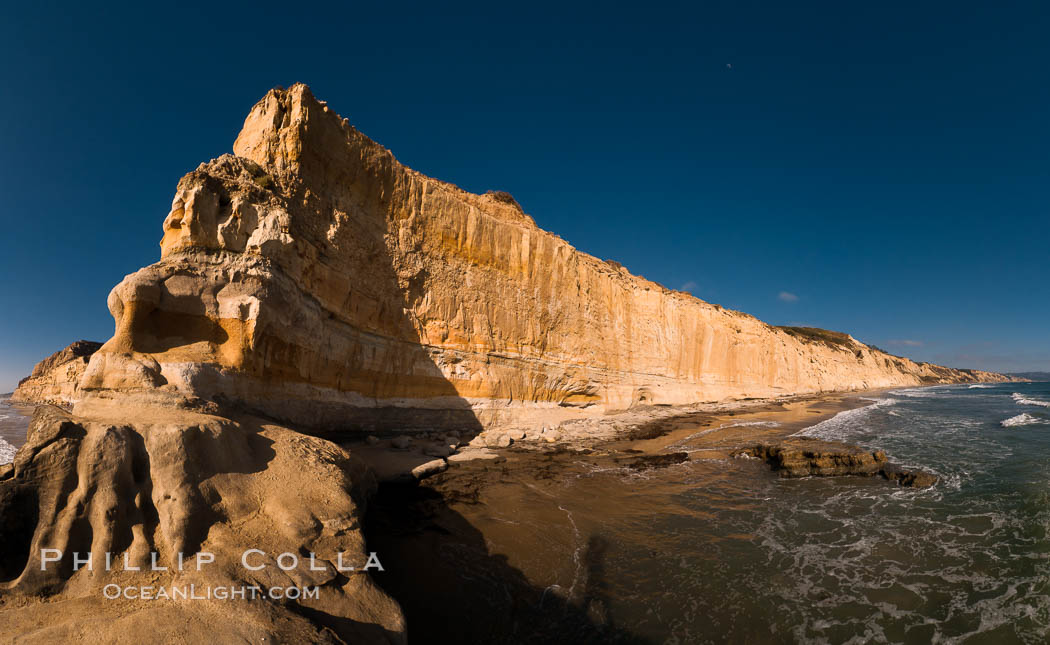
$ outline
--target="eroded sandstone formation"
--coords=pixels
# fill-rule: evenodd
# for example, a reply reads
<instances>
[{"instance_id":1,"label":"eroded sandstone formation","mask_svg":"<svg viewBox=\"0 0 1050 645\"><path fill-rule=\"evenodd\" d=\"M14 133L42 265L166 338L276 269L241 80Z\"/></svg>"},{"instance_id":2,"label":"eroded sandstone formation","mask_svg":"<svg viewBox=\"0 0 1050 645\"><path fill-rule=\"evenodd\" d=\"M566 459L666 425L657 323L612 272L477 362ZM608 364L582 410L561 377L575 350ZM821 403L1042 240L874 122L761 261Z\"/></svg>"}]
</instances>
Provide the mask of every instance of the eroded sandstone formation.
<instances>
[{"instance_id":1,"label":"eroded sandstone formation","mask_svg":"<svg viewBox=\"0 0 1050 645\"><path fill-rule=\"evenodd\" d=\"M100 343L80 340L48 357L36 365L32 373L20 382L10 400L17 403L47 403L64 406L72 405L79 397L79 382L88 364L90 357L101 347Z\"/></svg>"},{"instance_id":2,"label":"eroded sandstone formation","mask_svg":"<svg viewBox=\"0 0 1050 645\"><path fill-rule=\"evenodd\" d=\"M376 483L368 470L335 444L247 417L235 420L185 409L134 407L126 400L116 407L97 401L81 405L78 417L53 406L38 407L25 445L10 465L0 467L0 641L27 643L253 642L404 643L405 625L398 604L377 588L362 567L369 562L360 529L361 505ZM275 587L279 596L290 596L286 589L316 589L316 597L272 598ZM209 598L223 589L251 590L234 599ZM174 597L178 588L189 597Z\"/></svg>"},{"instance_id":3,"label":"eroded sandstone formation","mask_svg":"<svg viewBox=\"0 0 1050 645\"><path fill-rule=\"evenodd\" d=\"M413 172L299 86L269 92L250 112L233 150L182 178L164 227L160 261L125 278L108 296L116 334L84 363L86 353L72 348L43 362L19 390L24 400L74 403L73 412L42 406L14 463L0 469L0 640L140 642L140 634L172 642L402 642L406 634L400 609L363 574L332 571L339 554L360 564L366 550L358 524L372 477L341 447L298 430L324 435L366 429L454 428L462 442L484 427L535 422L538 428L643 404L672 404L871 387L1000 379L999 375L942 368L888 355L842 334L777 328L632 275L617 264L589 256L536 226L513 199L502 193L476 195ZM102 591L110 584L161 587L318 586L321 594L310 600L106 600ZM317 554L323 571L311 570L305 560L286 573L269 560L259 572L240 565L247 548L270 554ZM213 552L216 562L201 570L176 568L179 552L187 558ZM142 570L101 569L105 553ZM43 549L58 549L63 557L43 570ZM74 568L73 557L90 552L94 568ZM162 570L149 570L154 553Z\"/></svg>"},{"instance_id":4,"label":"eroded sandstone formation","mask_svg":"<svg viewBox=\"0 0 1050 645\"><path fill-rule=\"evenodd\" d=\"M372 427L451 426L477 429L511 421L556 421L644 404L674 404L819 391L996 379L997 375L940 368L889 355L849 338L842 342L791 333L630 274L622 266L581 253L559 237L538 228L514 200L499 193L476 195L412 171L313 97L304 85L270 91L250 112L230 154L205 164L182 179L164 226L160 261L127 277L110 295L109 307L117 323L115 336L94 357L79 386L97 397L136 391L221 401L323 433Z\"/></svg>"}]
</instances>

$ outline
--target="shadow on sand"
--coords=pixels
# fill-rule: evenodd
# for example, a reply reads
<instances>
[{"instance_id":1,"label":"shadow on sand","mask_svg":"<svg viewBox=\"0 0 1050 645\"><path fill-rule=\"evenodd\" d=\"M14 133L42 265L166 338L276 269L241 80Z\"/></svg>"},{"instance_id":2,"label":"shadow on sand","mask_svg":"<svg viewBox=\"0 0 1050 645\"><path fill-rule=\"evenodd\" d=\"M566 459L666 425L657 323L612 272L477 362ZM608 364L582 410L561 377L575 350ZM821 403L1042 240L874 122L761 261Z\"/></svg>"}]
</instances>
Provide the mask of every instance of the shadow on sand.
<instances>
[{"instance_id":1,"label":"shadow on sand","mask_svg":"<svg viewBox=\"0 0 1050 645\"><path fill-rule=\"evenodd\" d=\"M370 550L380 553L385 571L372 573L374 580L401 604L407 619L410 643L644 643L649 642L615 626L606 609L604 556L607 545L600 536L591 536L581 558L586 571L585 589L568 600L556 590L533 586L522 572L509 564L506 556L490 552L485 536L450 505L444 494L425 484L383 484L369 506L364 527Z\"/></svg>"}]
</instances>

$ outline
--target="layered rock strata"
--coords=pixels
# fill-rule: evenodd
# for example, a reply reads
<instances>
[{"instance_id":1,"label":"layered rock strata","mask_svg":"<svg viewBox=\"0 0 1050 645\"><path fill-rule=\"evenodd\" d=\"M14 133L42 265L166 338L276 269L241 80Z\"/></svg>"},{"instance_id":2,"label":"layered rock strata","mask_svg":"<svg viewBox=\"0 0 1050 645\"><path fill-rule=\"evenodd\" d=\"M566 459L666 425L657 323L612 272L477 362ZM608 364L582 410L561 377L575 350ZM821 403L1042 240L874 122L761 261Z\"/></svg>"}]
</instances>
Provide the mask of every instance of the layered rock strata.
<instances>
[{"instance_id":1,"label":"layered rock strata","mask_svg":"<svg viewBox=\"0 0 1050 645\"><path fill-rule=\"evenodd\" d=\"M542 230L504 193L476 195L409 169L318 100L302 85L271 91L251 109L231 154L202 165L180 181L163 233L160 261L127 277L110 295L109 307L116 321L116 334L92 359L79 387L97 397L136 391L220 401L322 433L419 426L478 429L509 422L558 421L644 404L676 404L821 391L999 379L999 375L942 368L889 355L852 339L836 340L793 333L632 275L620 265L584 254L554 234Z\"/></svg>"},{"instance_id":2,"label":"layered rock strata","mask_svg":"<svg viewBox=\"0 0 1050 645\"><path fill-rule=\"evenodd\" d=\"M30 375L21 381L11 398L12 402L32 404L47 403L64 406L72 405L79 397L79 382L88 364L90 357L101 347L101 343L82 340L75 342L38 363Z\"/></svg>"},{"instance_id":3,"label":"layered rock strata","mask_svg":"<svg viewBox=\"0 0 1050 645\"><path fill-rule=\"evenodd\" d=\"M361 507L373 480L346 450L324 439L304 435L446 426L464 443L484 427L533 423L549 441L559 438L555 423L638 406L933 383L1001 380L1000 375L936 367L889 355L841 334L794 328L780 329L632 275L620 266L579 252L559 237L541 230L506 193L475 195L409 170L299 85L269 92L250 112L230 154L202 165L181 180L163 230L160 261L125 278L108 296L116 334L84 363L90 346L72 347L42 363L18 390L21 400L74 403L73 413L42 405L14 462L0 468L0 640L30 642L139 642L142 636L172 642L403 642L406 633L401 611L364 573L338 571L339 556L361 566L366 550L359 526ZM144 600L141 588L316 588L317 597ZM425 451L412 476L423 477L444 467L441 445ZM632 459L630 467L644 469L684 458L676 455L659 460ZM179 558L215 557L205 568L179 567ZM110 587L137 588L136 597L107 598ZM497 446L524 437L519 427L497 436ZM255 549L263 567L250 569L240 557ZM279 566L282 554L301 556L290 569ZM46 563L45 550L61 555Z\"/></svg>"}]
</instances>

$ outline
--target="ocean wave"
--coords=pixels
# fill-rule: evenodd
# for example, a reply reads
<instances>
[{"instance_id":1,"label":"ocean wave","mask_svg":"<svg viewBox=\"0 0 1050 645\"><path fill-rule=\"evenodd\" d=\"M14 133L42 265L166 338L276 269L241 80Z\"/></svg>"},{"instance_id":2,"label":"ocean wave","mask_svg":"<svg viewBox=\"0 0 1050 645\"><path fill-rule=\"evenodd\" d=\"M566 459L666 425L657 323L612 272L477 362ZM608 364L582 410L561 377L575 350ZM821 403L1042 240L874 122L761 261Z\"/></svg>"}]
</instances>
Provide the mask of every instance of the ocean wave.
<instances>
[{"instance_id":1,"label":"ocean wave","mask_svg":"<svg viewBox=\"0 0 1050 645\"><path fill-rule=\"evenodd\" d=\"M0 465L11 463L14 459L17 449L0 437Z\"/></svg>"},{"instance_id":2,"label":"ocean wave","mask_svg":"<svg viewBox=\"0 0 1050 645\"><path fill-rule=\"evenodd\" d=\"M986 389L994 387L994 386L986 384L973 384L975 385L971 385L966 389Z\"/></svg>"},{"instance_id":3,"label":"ocean wave","mask_svg":"<svg viewBox=\"0 0 1050 645\"><path fill-rule=\"evenodd\" d=\"M719 428L740 427L778 427L781 423L774 421L744 421L740 422L736 422L725 424Z\"/></svg>"},{"instance_id":4,"label":"ocean wave","mask_svg":"<svg viewBox=\"0 0 1050 645\"><path fill-rule=\"evenodd\" d=\"M889 394L897 396L900 396L912 398L929 398L936 397L939 393L928 387L926 388L909 388L890 391Z\"/></svg>"},{"instance_id":5,"label":"ocean wave","mask_svg":"<svg viewBox=\"0 0 1050 645\"><path fill-rule=\"evenodd\" d=\"M983 500L947 516L931 510L944 498L933 494L940 485L928 492L900 488L888 495L874 488L852 488L816 501L800 497L795 504L779 504L756 532L769 563L783 576L777 586L771 588L768 575L749 576L746 582L757 594L773 595L799 642L844 642L843 633L858 635L849 642L898 641L884 628L930 624L951 643L973 634L987 634L997 627L1021 621L1037 636L1033 641L1046 642L1048 597L1040 592L1045 570L1042 556L1036 566L1012 564L1025 559L1004 546L1002 537L1045 526L1046 512L1033 517L1000 510L1001 499ZM950 594L950 610L938 616L926 608L943 594ZM975 558L995 564L974 567ZM1040 616L1039 622L1028 622L1031 616ZM913 540L914 534L924 535L924 540Z\"/></svg>"},{"instance_id":6,"label":"ocean wave","mask_svg":"<svg viewBox=\"0 0 1050 645\"><path fill-rule=\"evenodd\" d=\"M1002 421L999 423L1003 427L1010 427L1032 425L1044 425L1050 423L1050 422L1043 418L1027 413L1023 413Z\"/></svg>"},{"instance_id":7,"label":"ocean wave","mask_svg":"<svg viewBox=\"0 0 1050 645\"><path fill-rule=\"evenodd\" d=\"M1037 399L1031 399L1020 393L1013 393L1012 397L1015 402L1021 405L1030 405L1050 408L1050 402Z\"/></svg>"},{"instance_id":8,"label":"ocean wave","mask_svg":"<svg viewBox=\"0 0 1050 645\"><path fill-rule=\"evenodd\" d=\"M798 432L790 436L798 436L822 438L831 438L840 433L843 429L847 428L863 417L882 407L894 405L898 402L892 398L877 399L870 405L841 412L832 417Z\"/></svg>"}]
</instances>

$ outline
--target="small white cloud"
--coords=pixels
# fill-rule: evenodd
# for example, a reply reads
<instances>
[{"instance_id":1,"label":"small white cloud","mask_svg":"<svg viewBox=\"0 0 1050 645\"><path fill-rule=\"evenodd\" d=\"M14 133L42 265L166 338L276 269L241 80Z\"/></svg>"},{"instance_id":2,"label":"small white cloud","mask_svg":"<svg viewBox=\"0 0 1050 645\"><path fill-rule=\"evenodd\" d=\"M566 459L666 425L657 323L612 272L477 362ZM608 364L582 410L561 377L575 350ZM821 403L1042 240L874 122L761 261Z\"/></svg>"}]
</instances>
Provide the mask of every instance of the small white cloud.
<instances>
[{"instance_id":1,"label":"small white cloud","mask_svg":"<svg viewBox=\"0 0 1050 645\"><path fill-rule=\"evenodd\" d=\"M896 339L887 341L889 345L900 346L914 347L918 347L923 346L924 343L922 341L914 340L899 340Z\"/></svg>"},{"instance_id":2,"label":"small white cloud","mask_svg":"<svg viewBox=\"0 0 1050 645\"><path fill-rule=\"evenodd\" d=\"M785 291L781 291L777 296L780 301L785 302L793 303L798 301L799 297L795 294Z\"/></svg>"},{"instance_id":3,"label":"small white cloud","mask_svg":"<svg viewBox=\"0 0 1050 645\"><path fill-rule=\"evenodd\" d=\"M699 285L694 281L687 281L678 289L681 291L695 293Z\"/></svg>"}]
</instances>

